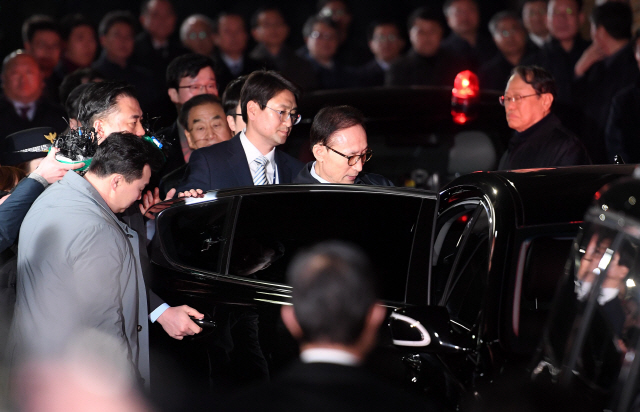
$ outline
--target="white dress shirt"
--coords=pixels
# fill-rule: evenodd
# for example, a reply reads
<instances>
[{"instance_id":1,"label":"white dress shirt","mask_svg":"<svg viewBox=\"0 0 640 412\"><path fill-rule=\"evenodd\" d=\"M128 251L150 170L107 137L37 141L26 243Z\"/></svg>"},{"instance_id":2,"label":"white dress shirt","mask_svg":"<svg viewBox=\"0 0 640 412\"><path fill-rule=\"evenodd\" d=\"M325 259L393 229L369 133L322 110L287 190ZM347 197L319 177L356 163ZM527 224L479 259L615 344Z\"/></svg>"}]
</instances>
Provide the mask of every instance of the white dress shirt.
<instances>
[{"instance_id":1,"label":"white dress shirt","mask_svg":"<svg viewBox=\"0 0 640 412\"><path fill-rule=\"evenodd\" d=\"M303 363L330 363L348 366L355 366L360 363L359 359L354 355L348 352L339 349L319 348L313 348L302 351L300 355L300 358Z\"/></svg>"},{"instance_id":2,"label":"white dress shirt","mask_svg":"<svg viewBox=\"0 0 640 412\"><path fill-rule=\"evenodd\" d=\"M255 179L258 167L254 160L263 155L268 161L266 165L266 175L268 184L279 184L279 179L275 162L275 147L268 153L264 155L252 144L246 136L243 130L240 134L240 140L244 150L251 173L253 179Z\"/></svg>"}]
</instances>

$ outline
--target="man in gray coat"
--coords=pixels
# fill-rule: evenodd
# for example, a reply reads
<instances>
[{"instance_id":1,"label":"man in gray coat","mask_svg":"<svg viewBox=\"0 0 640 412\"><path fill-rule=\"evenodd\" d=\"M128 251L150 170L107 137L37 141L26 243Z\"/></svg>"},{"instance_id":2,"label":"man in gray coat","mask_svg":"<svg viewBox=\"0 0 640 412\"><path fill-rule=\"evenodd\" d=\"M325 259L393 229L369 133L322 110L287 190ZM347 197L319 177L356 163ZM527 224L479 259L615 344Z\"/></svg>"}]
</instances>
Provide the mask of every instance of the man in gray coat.
<instances>
[{"instance_id":1,"label":"man in gray coat","mask_svg":"<svg viewBox=\"0 0 640 412\"><path fill-rule=\"evenodd\" d=\"M113 133L99 148L84 178L75 173L67 173L61 181L53 185L38 198L29 211L22 225L19 240L17 298L8 348L9 359L13 367L24 361L43 356L55 356L63 352L70 343L87 332L101 332L117 338L120 343L121 357L131 365L131 371L148 383L149 369L146 291L140 263L137 233L115 217L138 199L150 178L155 149L148 143L129 133Z\"/></svg>"}]
</instances>

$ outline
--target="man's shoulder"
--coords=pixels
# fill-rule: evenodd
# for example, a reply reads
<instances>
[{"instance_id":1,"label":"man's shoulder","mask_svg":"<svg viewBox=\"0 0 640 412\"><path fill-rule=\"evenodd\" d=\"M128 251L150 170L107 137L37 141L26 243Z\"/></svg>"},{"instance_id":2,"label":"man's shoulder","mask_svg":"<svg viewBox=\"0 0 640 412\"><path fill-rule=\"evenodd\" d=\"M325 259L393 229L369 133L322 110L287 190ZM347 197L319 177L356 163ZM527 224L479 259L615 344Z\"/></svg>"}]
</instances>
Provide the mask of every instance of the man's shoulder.
<instances>
[{"instance_id":1,"label":"man's shoulder","mask_svg":"<svg viewBox=\"0 0 640 412\"><path fill-rule=\"evenodd\" d=\"M206 147L195 150L191 155L193 159L194 154L196 158L201 156L206 157L211 157L228 156L229 152L234 152L242 149L242 144L241 146L239 135L237 135L229 140L218 143L211 146Z\"/></svg>"}]
</instances>

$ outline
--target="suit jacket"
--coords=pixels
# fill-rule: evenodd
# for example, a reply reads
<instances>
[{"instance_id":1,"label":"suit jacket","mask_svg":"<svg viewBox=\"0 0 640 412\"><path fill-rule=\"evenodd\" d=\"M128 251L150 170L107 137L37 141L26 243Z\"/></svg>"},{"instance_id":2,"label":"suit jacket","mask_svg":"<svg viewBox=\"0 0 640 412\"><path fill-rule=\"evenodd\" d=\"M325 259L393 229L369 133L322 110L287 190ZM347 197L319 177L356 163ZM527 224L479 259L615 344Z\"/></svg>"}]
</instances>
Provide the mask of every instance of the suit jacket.
<instances>
[{"instance_id":1,"label":"suit jacket","mask_svg":"<svg viewBox=\"0 0 640 412\"><path fill-rule=\"evenodd\" d=\"M13 244L17 238L22 222L32 204L45 189L43 185L35 179L25 178L14 189L9 198L4 201L0 206L0 222L3 222L0 226L0 253Z\"/></svg>"},{"instance_id":2,"label":"suit jacket","mask_svg":"<svg viewBox=\"0 0 640 412\"><path fill-rule=\"evenodd\" d=\"M560 121L554 114L550 113L540 121L521 133L517 133L510 141L508 150L503 156L499 165L499 170L505 170L565 166L586 165L591 164L590 158L584 145L569 131L563 127Z\"/></svg>"},{"instance_id":3,"label":"suit jacket","mask_svg":"<svg viewBox=\"0 0 640 412\"><path fill-rule=\"evenodd\" d=\"M492 59L498 52L498 51L492 38L482 32L477 34L476 46L473 46L464 39L456 34L452 32L449 36L442 41L440 47L444 50L448 51L449 53L465 60L468 66L464 68L475 71L483 64Z\"/></svg>"},{"instance_id":4,"label":"suit jacket","mask_svg":"<svg viewBox=\"0 0 640 412\"><path fill-rule=\"evenodd\" d=\"M130 59L132 63L145 68L154 73L154 75L163 85L166 74L166 68L172 60L188 51L174 38L169 39L166 48L158 50L153 47L151 36L145 31L136 36L135 43L134 52Z\"/></svg>"},{"instance_id":5,"label":"suit jacket","mask_svg":"<svg viewBox=\"0 0 640 412\"><path fill-rule=\"evenodd\" d=\"M64 178L47 189L36 201L28 212L21 229L18 256L17 298L8 348L9 359L15 364L29 355L51 355L65 349L69 343L88 332L95 337L96 333L109 336L116 346L108 352L129 363L148 382L149 371L146 293L138 253L137 234L126 225L119 221L93 186L79 175L69 172Z\"/></svg>"},{"instance_id":6,"label":"suit jacket","mask_svg":"<svg viewBox=\"0 0 640 412\"><path fill-rule=\"evenodd\" d=\"M357 70L358 74L357 79L359 87L365 87L384 86L385 78L385 72L375 59L372 59L366 64L362 66Z\"/></svg>"},{"instance_id":7,"label":"suit jacket","mask_svg":"<svg viewBox=\"0 0 640 412\"><path fill-rule=\"evenodd\" d=\"M394 62L389 69L386 74L385 84L392 86L433 85L437 86L441 85L452 86L456 75L461 71L467 68L462 60L446 51L441 49L434 56L426 57L420 55L412 49Z\"/></svg>"},{"instance_id":8,"label":"suit jacket","mask_svg":"<svg viewBox=\"0 0 640 412\"><path fill-rule=\"evenodd\" d=\"M177 191L183 191L193 189L202 189L203 191L254 185L251 173L239 134L230 140L196 150L192 154L186 171ZM290 183L305 164L276 148L275 153L275 160L280 185Z\"/></svg>"},{"instance_id":9,"label":"suit jacket","mask_svg":"<svg viewBox=\"0 0 640 412\"><path fill-rule=\"evenodd\" d=\"M303 411L310 412L321 411L344 412L403 411L426 411L430 409L427 404L379 379L361 367L347 366L329 363L303 363L297 362L271 383L258 387L251 391L245 391L239 398L221 409L227 411Z\"/></svg>"},{"instance_id":10,"label":"suit jacket","mask_svg":"<svg viewBox=\"0 0 640 412\"><path fill-rule=\"evenodd\" d=\"M23 130L36 127L52 127L60 135L67 127L67 122L63 119L68 117L62 108L51 103L47 100L43 98L36 103L36 110L32 120L24 119L17 114L13 105L7 98L1 96L0 101L0 139L4 139L8 135Z\"/></svg>"},{"instance_id":11,"label":"suit jacket","mask_svg":"<svg viewBox=\"0 0 640 412\"><path fill-rule=\"evenodd\" d=\"M625 163L640 163L640 148L638 132L640 129L640 97L640 78L634 85L624 89L615 96L612 101L605 133L605 142L607 147L608 159L613 160L615 155L620 155Z\"/></svg>"},{"instance_id":12,"label":"suit jacket","mask_svg":"<svg viewBox=\"0 0 640 412\"><path fill-rule=\"evenodd\" d=\"M231 71L222 58L220 51L216 49L213 56L216 66L215 74L216 76L216 82L218 87L219 95L221 96L229 83L236 78L242 75L247 75L255 71L264 68L269 69L272 67L265 67L265 63L254 60L247 55L244 56L243 61L243 67L239 75L233 75Z\"/></svg>"},{"instance_id":13,"label":"suit jacket","mask_svg":"<svg viewBox=\"0 0 640 412\"><path fill-rule=\"evenodd\" d=\"M358 184L382 186L394 186L392 182L379 174L360 173L354 182L354 184ZM311 175L310 171L313 166L314 162L313 161L306 164L305 166L295 178L294 177L293 183L316 184L321 183Z\"/></svg>"},{"instance_id":14,"label":"suit jacket","mask_svg":"<svg viewBox=\"0 0 640 412\"><path fill-rule=\"evenodd\" d=\"M296 53L284 44L277 56L272 56L263 44L258 44L251 52L248 56L257 61L261 62L266 67L272 67L297 85L304 91L311 91L318 88L317 78L314 74L312 65L306 60L295 54Z\"/></svg>"}]
</instances>

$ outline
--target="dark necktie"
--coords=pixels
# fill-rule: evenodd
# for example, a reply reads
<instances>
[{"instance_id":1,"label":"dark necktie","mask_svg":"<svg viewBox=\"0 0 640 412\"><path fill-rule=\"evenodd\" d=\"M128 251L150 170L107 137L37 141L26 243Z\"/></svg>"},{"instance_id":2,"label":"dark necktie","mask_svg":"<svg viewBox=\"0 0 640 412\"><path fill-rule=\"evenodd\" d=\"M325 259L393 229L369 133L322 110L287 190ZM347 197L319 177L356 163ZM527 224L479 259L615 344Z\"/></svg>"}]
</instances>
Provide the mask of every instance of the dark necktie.
<instances>
[{"instance_id":1,"label":"dark necktie","mask_svg":"<svg viewBox=\"0 0 640 412\"><path fill-rule=\"evenodd\" d=\"M22 106L20 107L19 108L19 113L21 118L25 120L29 120L28 115L30 108L29 106Z\"/></svg>"}]
</instances>

